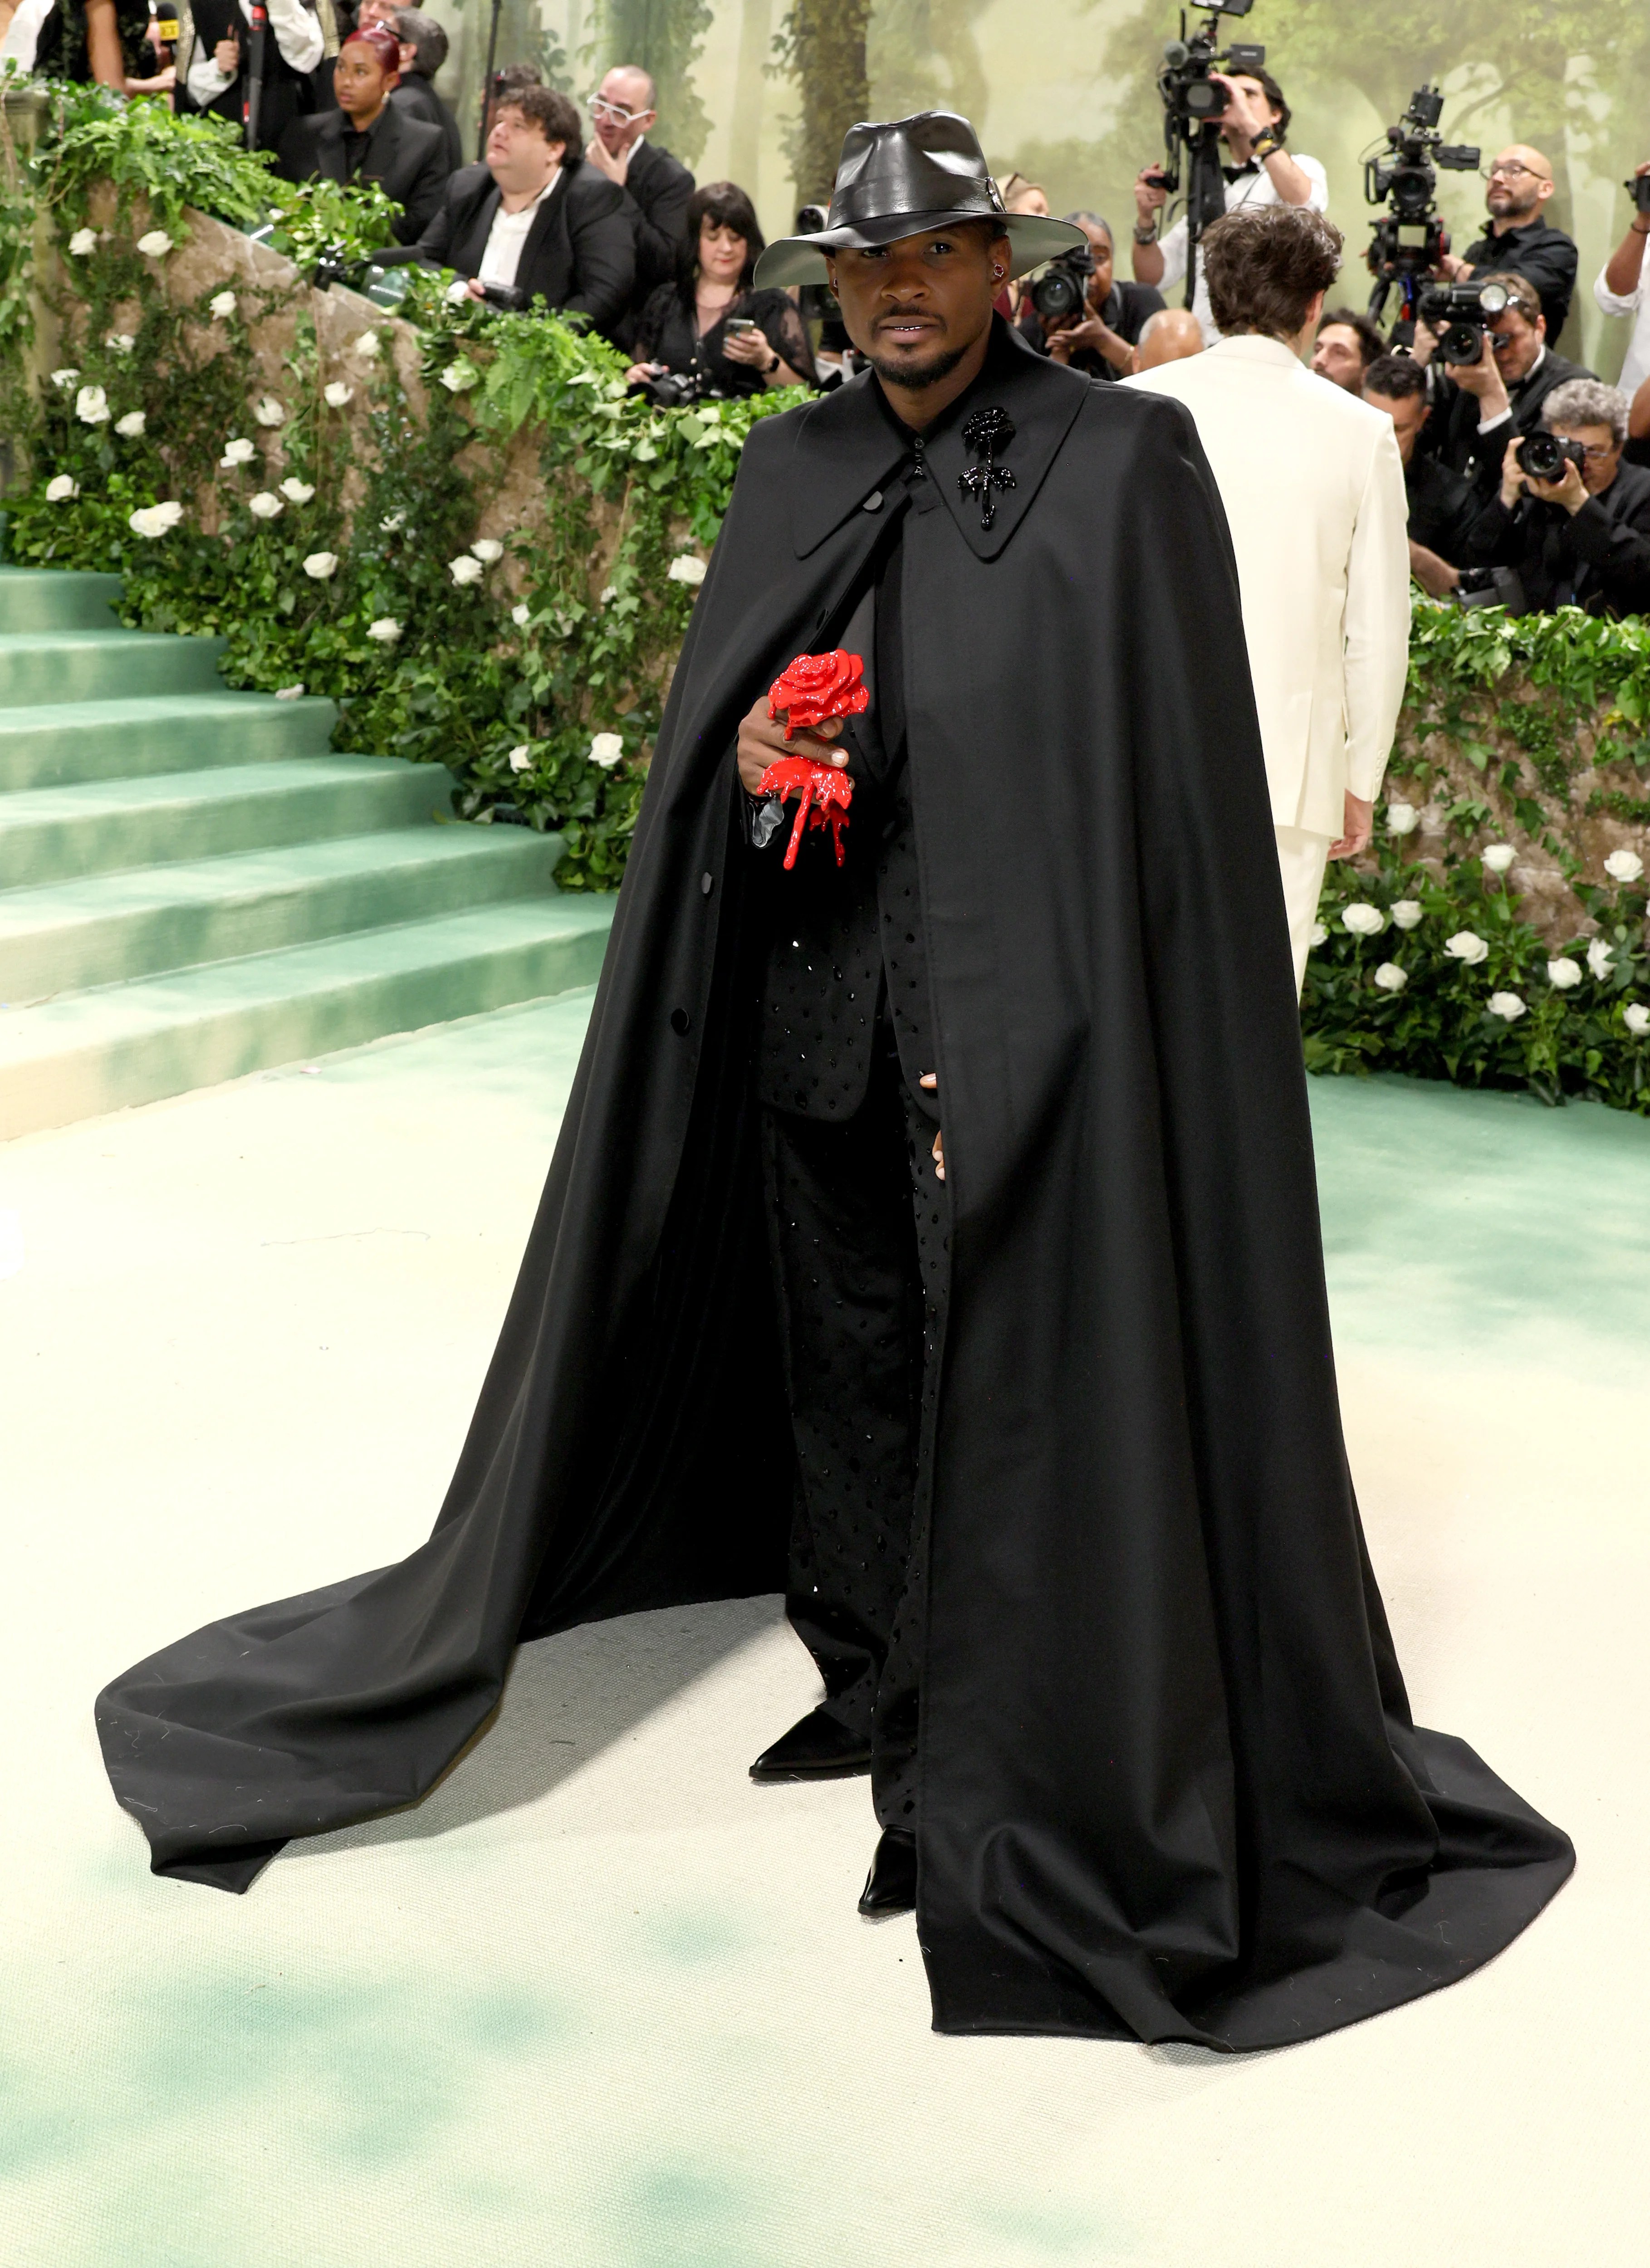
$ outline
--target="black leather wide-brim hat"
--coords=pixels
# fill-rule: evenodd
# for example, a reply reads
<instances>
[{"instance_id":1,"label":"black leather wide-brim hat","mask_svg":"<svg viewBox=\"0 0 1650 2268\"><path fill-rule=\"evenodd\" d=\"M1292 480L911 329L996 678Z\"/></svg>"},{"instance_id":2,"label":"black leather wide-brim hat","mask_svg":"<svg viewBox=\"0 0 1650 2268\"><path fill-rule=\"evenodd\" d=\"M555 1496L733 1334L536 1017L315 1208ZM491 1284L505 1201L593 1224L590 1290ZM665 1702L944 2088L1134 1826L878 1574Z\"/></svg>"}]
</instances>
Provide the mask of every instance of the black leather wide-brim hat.
<instances>
[{"instance_id":1,"label":"black leather wide-brim hat","mask_svg":"<svg viewBox=\"0 0 1650 2268\"><path fill-rule=\"evenodd\" d=\"M894 122L856 123L844 137L826 227L818 233L779 239L767 247L757 264L755 281L762 286L826 283L825 254L839 248L870 248L967 220L986 219L998 223L1013 248L1009 276L1019 276L1086 240L1079 227L1049 217L1007 213L970 122L957 114L933 110Z\"/></svg>"}]
</instances>

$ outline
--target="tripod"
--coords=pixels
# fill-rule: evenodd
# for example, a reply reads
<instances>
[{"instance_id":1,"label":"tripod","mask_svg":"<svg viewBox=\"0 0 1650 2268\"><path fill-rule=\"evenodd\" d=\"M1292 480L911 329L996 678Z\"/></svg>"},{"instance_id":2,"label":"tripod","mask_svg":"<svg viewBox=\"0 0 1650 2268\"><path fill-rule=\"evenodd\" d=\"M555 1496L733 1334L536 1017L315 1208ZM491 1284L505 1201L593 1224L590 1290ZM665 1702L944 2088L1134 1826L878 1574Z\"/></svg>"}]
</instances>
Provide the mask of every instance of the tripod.
<instances>
[{"instance_id":1,"label":"tripod","mask_svg":"<svg viewBox=\"0 0 1650 2268\"><path fill-rule=\"evenodd\" d=\"M491 0L491 14L478 131L477 156L484 156L489 129L490 114L495 96L494 77L503 0Z\"/></svg>"},{"instance_id":2,"label":"tripod","mask_svg":"<svg viewBox=\"0 0 1650 2268\"><path fill-rule=\"evenodd\" d=\"M250 151L258 148L265 84L269 21L264 0L247 0L248 31L247 83L243 107L246 148Z\"/></svg>"},{"instance_id":3,"label":"tripod","mask_svg":"<svg viewBox=\"0 0 1650 2268\"><path fill-rule=\"evenodd\" d=\"M1197 286L1198 247L1203 232L1226 211L1226 181L1221 153L1223 145L1219 125L1205 122L1189 135L1185 213L1188 235L1185 306L1193 307Z\"/></svg>"}]
</instances>

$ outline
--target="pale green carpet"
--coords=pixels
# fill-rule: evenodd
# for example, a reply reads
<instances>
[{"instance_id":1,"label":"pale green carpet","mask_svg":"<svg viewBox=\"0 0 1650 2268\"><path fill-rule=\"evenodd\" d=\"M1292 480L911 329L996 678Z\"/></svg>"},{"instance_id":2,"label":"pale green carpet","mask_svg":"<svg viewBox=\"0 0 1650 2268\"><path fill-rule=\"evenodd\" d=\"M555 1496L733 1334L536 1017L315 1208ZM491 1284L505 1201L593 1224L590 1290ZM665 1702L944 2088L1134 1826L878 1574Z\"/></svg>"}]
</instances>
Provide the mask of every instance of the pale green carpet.
<instances>
[{"instance_id":1,"label":"pale green carpet","mask_svg":"<svg viewBox=\"0 0 1650 2268\"><path fill-rule=\"evenodd\" d=\"M1233 2268L1603 2268L1644 2257L1646 1891L1646 1277L1650 1270L1650 1125L1388 1082L1314 1086L1350 1450L1418 1714L1469 1738L1580 1845L1579 1876L1525 1940L1466 1985L1322 2043L1245 2061L1087 2043L934 2038L910 1923L866 1927L852 1910L873 1832L864 1785L755 1791L744 1766L813 1697L809 1668L768 1601L639 1617L527 1648L496 1731L419 1813L289 1852L244 1900L157 1881L100 1775L90 1702L107 1675L200 1621L398 1557L426 1532L445 1486L519 1256L588 1008L585 998L512 1012L13 1145L0 1152L0 1329L7 1557L0 2228L4 2268L1012 2268L1093 2261Z\"/></svg>"}]
</instances>

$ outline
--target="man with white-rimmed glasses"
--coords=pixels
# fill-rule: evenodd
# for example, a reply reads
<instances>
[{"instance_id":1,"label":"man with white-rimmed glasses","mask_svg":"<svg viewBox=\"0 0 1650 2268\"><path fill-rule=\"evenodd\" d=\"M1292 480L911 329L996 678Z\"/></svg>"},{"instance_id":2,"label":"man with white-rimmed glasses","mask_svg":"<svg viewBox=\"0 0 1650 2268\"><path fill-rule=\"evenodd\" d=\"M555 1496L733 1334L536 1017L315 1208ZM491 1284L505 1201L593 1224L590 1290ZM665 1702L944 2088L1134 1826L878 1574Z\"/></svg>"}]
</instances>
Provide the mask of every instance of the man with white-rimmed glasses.
<instances>
[{"instance_id":1,"label":"man with white-rimmed glasses","mask_svg":"<svg viewBox=\"0 0 1650 2268\"><path fill-rule=\"evenodd\" d=\"M687 235L688 206L696 184L691 172L662 146L648 138L657 118L655 82L639 65L619 64L609 70L586 104L594 130L585 154L590 166L620 188L635 236L636 268L630 322L658 284L675 280Z\"/></svg>"}]
</instances>

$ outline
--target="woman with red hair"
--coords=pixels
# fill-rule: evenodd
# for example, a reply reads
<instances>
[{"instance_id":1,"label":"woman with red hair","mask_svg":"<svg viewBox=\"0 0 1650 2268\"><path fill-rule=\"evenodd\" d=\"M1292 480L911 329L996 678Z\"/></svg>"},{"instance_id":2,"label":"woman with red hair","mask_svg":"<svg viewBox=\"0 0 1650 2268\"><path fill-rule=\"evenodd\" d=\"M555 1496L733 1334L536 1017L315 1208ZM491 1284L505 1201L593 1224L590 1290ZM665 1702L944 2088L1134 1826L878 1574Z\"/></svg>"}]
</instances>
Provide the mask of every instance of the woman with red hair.
<instances>
[{"instance_id":1,"label":"woman with red hair","mask_svg":"<svg viewBox=\"0 0 1650 2268\"><path fill-rule=\"evenodd\" d=\"M341 182L373 180L403 210L393 230L398 244L414 244L441 204L448 173L441 130L419 121L387 99L399 79L400 44L394 33L374 24L357 29L342 45L332 81L338 108L293 119L280 141L279 159L282 173L294 182L321 177Z\"/></svg>"}]
</instances>

